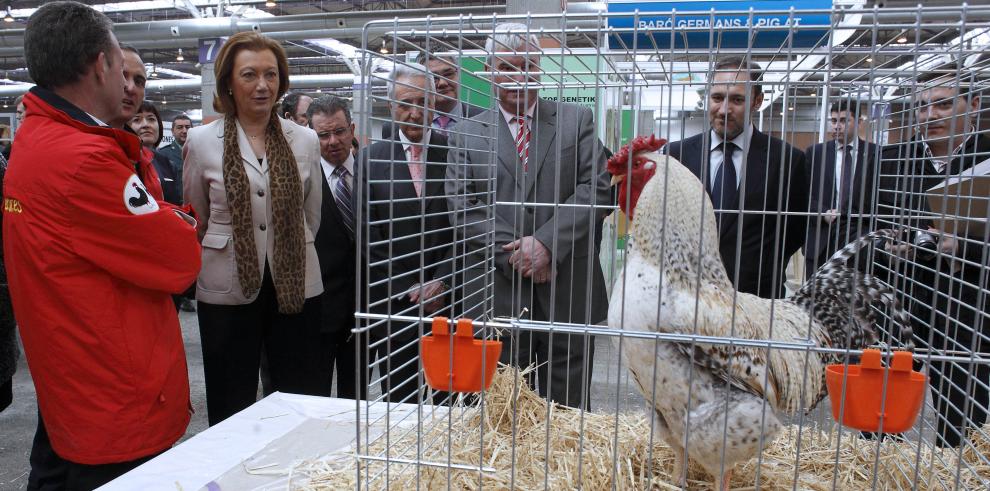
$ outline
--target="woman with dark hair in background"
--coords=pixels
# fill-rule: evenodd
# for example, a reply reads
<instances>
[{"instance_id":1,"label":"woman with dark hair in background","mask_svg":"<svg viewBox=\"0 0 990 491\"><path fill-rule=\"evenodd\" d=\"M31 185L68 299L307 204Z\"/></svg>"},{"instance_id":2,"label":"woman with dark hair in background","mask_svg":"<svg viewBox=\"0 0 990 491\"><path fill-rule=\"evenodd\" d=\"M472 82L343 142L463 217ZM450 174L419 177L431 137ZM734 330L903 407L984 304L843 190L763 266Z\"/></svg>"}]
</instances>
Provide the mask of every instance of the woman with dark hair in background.
<instances>
[{"instance_id":1,"label":"woman with dark hair in background","mask_svg":"<svg viewBox=\"0 0 990 491\"><path fill-rule=\"evenodd\" d=\"M163 137L164 126L156 106L148 101L143 101L138 110L129 123L130 128L139 136L145 151L150 152L152 163L158 175L166 202L182 206L182 189L181 178L175 171L167 157L156 151Z\"/></svg>"},{"instance_id":2,"label":"woman with dark hair in background","mask_svg":"<svg viewBox=\"0 0 990 491\"><path fill-rule=\"evenodd\" d=\"M323 180L318 137L314 131L278 117L275 104L288 88L289 74L286 53L278 42L251 31L232 35L219 52L214 68L216 84L215 109L224 117L189 131L184 149L184 196L199 217L198 230L202 245L202 267L197 283L198 313L204 366L209 424L214 425L255 402L262 345L266 351L273 390L312 395L330 395L330 374L320 350L323 283L313 241L320 223Z\"/></svg>"}]
</instances>

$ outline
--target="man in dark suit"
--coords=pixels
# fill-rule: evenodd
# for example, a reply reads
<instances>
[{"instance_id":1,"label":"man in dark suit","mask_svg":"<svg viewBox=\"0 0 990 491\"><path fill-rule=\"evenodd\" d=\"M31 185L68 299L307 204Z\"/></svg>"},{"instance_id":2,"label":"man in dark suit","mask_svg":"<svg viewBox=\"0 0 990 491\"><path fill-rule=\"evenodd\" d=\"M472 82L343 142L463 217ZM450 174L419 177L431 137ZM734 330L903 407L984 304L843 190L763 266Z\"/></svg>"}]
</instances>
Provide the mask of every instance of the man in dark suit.
<instances>
[{"instance_id":1,"label":"man in dark suit","mask_svg":"<svg viewBox=\"0 0 990 491\"><path fill-rule=\"evenodd\" d=\"M460 100L460 70L456 58L446 55L435 55L425 52L417 58L417 63L424 65L433 74L436 87L435 107L430 125L440 134L446 136L456 123L472 118L483 112L484 109ZM382 126L382 139L387 140L392 138L393 124L389 122Z\"/></svg>"},{"instance_id":2,"label":"man in dark suit","mask_svg":"<svg viewBox=\"0 0 990 491\"><path fill-rule=\"evenodd\" d=\"M397 64L389 79L388 92L392 117L399 129L394 140L377 142L361 150L359 157L363 196L365 234L362 248L367 255L367 307L374 314L420 317L434 315L450 316L447 294L453 271L452 245L454 238L444 192L444 180L447 158L446 138L431 129L434 84L432 76L421 64ZM378 367L384 399L394 402L415 402L421 386L418 353L418 339L421 334L421 323L392 320L371 320L369 344L379 359L370 365Z\"/></svg>"},{"instance_id":3,"label":"man in dark suit","mask_svg":"<svg viewBox=\"0 0 990 491\"><path fill-rule=\"evenodd\" d=\"M804 154L781 140L764 134L755 128L750 119L763 102L761 67L738 57L717 62L708 95L710 130L682 141L669 144L666 151L685 165L705 184L715 208L719 226L720 253L728 274L738 291L755 294L765 298L779 298L784 297L787 261L803 244L806 232L806 217L800 214L808 211L808 185Z\"/></svg>"},{"instance_id":4,"label":"man in dark suit","mask_svg":"<svg viewBox=\"0 0 990 491\"><path fill-rule=\"evenodd\" d=\"M328 94L313 100L306 113L310 127L316 131L320 143L321 163L324 177L321 224L314 243L318 255L324 288L323 299L322 329L323 351L329 358L324 364L329 366L331 377L336 370L337 397L348 398L365 397L367 388L365 383L356 384L356 343L351 331L355 326L354 317L356 306L356 266L354 182L354 158L351 150L355 126L346 100Z\"/></svg>"},{"instance_id":5,"label":"man in dark suit","mask_svg":"<svg viewBox=\"0 0 990 491\"><path fill-rule=\"evenodd\" d=\"M522 24L501 24L485 44L498 98L497 107L461 124L451 135L447 188L457 231L468 248L472 274L461 283L472 293L464 296L467 307L494 305L488 316L522 317L523 322L597 324L607 316L605 282L599 258L599 232L611 198L603 145L596 135L593 112L585 107L538 98L538 85L525 86L538 80L540 53L538 40ZM530 381L543 397L571 407L588 407L594 346L593 336L523 329L503 337L503 361L524 368L533 363L538 367ZM494 289L484 289L493 271Z\"/></svg>"},{"instance_id":6,"label":"man in dark suit","mask_svg":"<svg viewBox=\"0 0 990 491\"><path fill-rule=\"evenodd\" d=\"M819 215L809 217L808 235L804 247L806 266L806 275L811 276L836 250L870 231L870 218L876 186L876 163L878 156L878 147L859 138L860 123L863 119L860 103L842 100L831 108L829 122L831 140L809 147L804 153L810 164L810 211Z\"/></svg>"},{"instance_id":7,"label":"man in dark suit","mask_svg":"<svg viewBox=\"0 0 990 491\"><path fill-rule=\"evenodd\" d=\"M985 232L939 230L932 218L928 190L990 158L990 136L976 129L980 108L980 93L971 90L974 74L953 64L922 75L913 102L916 108L917 132L907 141L883 148L877 226L898 228L904 232L901 241L886 247L891 254L878 253L878 263L887 262L880 269L890 272L888 281L904 294L902 300L911 312L917 348L931 350L932 355L957 355L965 358L990 356L990 278L990 260ZM937 415L936 444L942 447L957 447L963 444L968 428L981 428L988 418L990 365L963 361L933 361L928 364L929 381L935 393L933 401ZM960 209L951 208L945 211L949 217L969 215L971 211L964 206Z\"/></svg>"}]
</instances>

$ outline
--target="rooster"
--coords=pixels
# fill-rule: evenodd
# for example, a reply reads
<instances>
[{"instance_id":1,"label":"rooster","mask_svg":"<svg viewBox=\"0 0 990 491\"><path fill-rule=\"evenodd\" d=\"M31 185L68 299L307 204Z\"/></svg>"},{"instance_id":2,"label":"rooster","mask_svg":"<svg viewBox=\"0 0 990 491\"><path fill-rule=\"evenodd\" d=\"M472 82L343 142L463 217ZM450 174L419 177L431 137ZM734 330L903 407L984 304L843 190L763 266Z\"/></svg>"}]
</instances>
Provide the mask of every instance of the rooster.
<instances>
[{"instance_id":1,"label":"rooster","mask_svg":"<svg viewBox=\"0 0 990 491\"><path fill-rule=\"evenodd\" d=\"M734 290L720 257L715 214L702 184L691 171L672 158L657 152L666 142L653 136L637 138L609 160L608 170L619 183L618 204L632 221L625 265L611 295L608 323L611 328L689 336L707 336L744 340L801 343L824 347L861 349L877 342L875 307L884 306L899 326L899 335L906 347L912 347L909 319L887 285L846 265L847 260L876 238L894 236L890 231L877 231L841 249L792 296L784 300L770 300ZM652 407L659 434L676 454L673 474L682 487L686 482L687 460L697 463L713 476L716 489L728 490L733 467L759 454L782 427L779 415L799 413L813 408L825 395L824 373L826 364L837 361L837 356L807 351L734 344L619 338L623 344L622 357L637 387Z\"/></svg>"}]
</instances>

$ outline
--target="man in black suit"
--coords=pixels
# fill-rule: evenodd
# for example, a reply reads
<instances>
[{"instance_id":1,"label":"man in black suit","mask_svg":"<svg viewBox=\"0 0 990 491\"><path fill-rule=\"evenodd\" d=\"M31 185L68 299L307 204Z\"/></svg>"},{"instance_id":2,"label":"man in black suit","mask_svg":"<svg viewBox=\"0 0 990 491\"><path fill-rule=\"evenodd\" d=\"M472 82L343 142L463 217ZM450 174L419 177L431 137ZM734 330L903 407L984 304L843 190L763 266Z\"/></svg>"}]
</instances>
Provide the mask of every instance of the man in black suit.
<instances>
[{"instance_id":1,"label":"man in black suit","mask_svg":"<svg viewBox=\"0 0 990 491\"><path fill-rule=\"evenodd\" d=\"M350 331L355 327L354 314L356 307L356 266L354 182L354 158L351 150L355 126L347 102L335 95L318 97L309 104L306 116L310 127L316 131L320 142L321 164L324 178L321 223L315 242L324 286L322 324L323 351L329 358L323 365L328 366L332 377L335 367L337 375L337 397L348 398L365 397L367 389L364 383L356 384L355 338Z\"/></svg>"},{"instance_id":2,"label":"man in black suit","mask_svg":"<svg viewBox=\"0 0 990 491\"><path fill-rule=\"evenodd\" d=\"M392 117L399 129L394 140L377 142L361 150L358 160L362 178L365 234L362 249L367 253L367 304L370 312L383 315L418 316L440 315L450 317L448 293L453 271L452 253L454 238L444 188L447 157L446 139L432 128L434 77L421 64L397 64L389 79L388 92ZM394 402L415 402L421 383L419 375L418 340L422 330L420 323L394 320L374 320L369 322L371 350L379 359L369 365L378 367L384 399Z\"/></svg>"},{"instance_id":3,"label":"man in black suit","mask_svg":"<svg viewBox=\"0 0 990 491\"><path fill-rule=\"evenodd\" d=\"M810 211L819 215L809 217L808 235L804 247L807 276L812 275L836 250L870 231L870 218L876 186L876 162L878 155L878 147L859 138L860 123L863 119L860 104L852 101L842 100L831 108L829 122L831 141L810 146L804 153L810 164Z\"/></svg>"},{"instance_id":4,"label":"man in black suit","mask_svg":"<svg viewBox=\"0 0 990 491\"><path fill-rule=\"evenodd\" d=\"M473 118L482 113L484 109L460 100L460 70L456 58L448 55L434 55L424 51L417 59L417 63L424 65L433 74L436 87L435 107L430 125L441 135L447 136L448 131L452 130L455 124L465 119ZM382 139L387 140L392 139L393 123L386 123L382 128Z\"/></svg>"},{"instance_id":5,"label":"man in black suit","mask_svg":"<svg viewBox=\"0 0 990 491\"><path fill-rule=\"evenodd\" d=\"M972 90L973 74L953 64L922 75L913 102L916 109L917 132L907 141L883 148L878 213L881 217L892 215L896 218L878 218L879 227L896 227L904 232L900 242L886 246L890 254L879 253L878 262L887 262L880 269L890 271L889 280L903 294L902 300L911 312L917 348L931 350L932 355L990 356L990 277L990 259L985 232L958 230L955 234L940 230L928 214L932 212L926 192L946 180L990 158L990 136L976 129L980 108L980 93ZM981 428L988 418L990 365L960 361L933 361L928 364L929 381L934 391L933 404L937 413L936 444L942 447L957 447L963 444L968 428ZM946 209L948 216L967 216L970 209Z\"/></svg>"},{"instance_id":6,"label":"man in black suit","mask_svg":"<svg viewBox=\"0 0 990 491\"><path fill-rule=\"evenodd\" d=\"M765 298L780 298L784 296L785 268L788 260L803 244L806 232L806 214L808 207L808 185L804 154L783 141L760 132L752 125L751 118L763 102L760 66L736 57L717 62L708 95L710 131L668 145L667 153L682 162L705 184L716 210L719 225L720 253L730 279L739 291L758 295Z\"/></svg>"}]
</instances>

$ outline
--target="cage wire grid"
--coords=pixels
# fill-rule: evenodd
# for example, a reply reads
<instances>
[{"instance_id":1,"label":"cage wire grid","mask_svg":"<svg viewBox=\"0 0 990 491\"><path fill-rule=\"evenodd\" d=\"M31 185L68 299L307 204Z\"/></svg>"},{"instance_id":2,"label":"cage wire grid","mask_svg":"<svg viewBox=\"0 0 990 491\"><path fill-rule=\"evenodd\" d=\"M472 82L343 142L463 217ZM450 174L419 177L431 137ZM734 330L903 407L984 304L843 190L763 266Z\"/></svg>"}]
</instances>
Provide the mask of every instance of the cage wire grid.
<instances>
[{"instance_id":1,"label":"cage wire grid","mask_svg":"<svg viewBox=\"0 0 990 491\"><path fill-rule=\"evenodd\" d=\"M782 181L742 192L767 196L762 207L714 211L757 219L755 232L775 237L753 257L743 255L741 229L732 264L751 261L790 297L810 275L799 252L791 258L779 238L800 226L816 239L836 242L854 230L896 229L894 238L859 249L851 260L894 289L912 322L917 367L930 373L963 369L965 376L943 376L941 385L928 389L918 422L891 445L834 424L827 399L778 416L794 449L787 459L762 449L740 464L752 470L749 487L854 489L842 474L844 441L858 449L861 483L873 488L973 489L990 486L990 456L973 442L990 440L981 422L964 420L971 428L958 447L939 447L937 434L946 421L938 407L985 411L989 401L947 399L945 386L969 393L987 389L988 341L987 233L951 236L965 255L936 251L929 257L897 253L936 223L969 223L988 207L986 198L961 200L935 214L926 206L930 185L953 176L954 168L918 175L930 155L917 134L941 102L921 99L926 87L918 78L956 60L958 68L942 71L950 85L965 82L974 105L966 128L951 128L953 156L973 166L990 159L980 134L988 129L982 98L990 73L990 6L963 6L869 9L854 5L819 10L650 12L436 18L371 22L365 28L361 100L354 101L359 128L392 126L393 135L404 130L378 107L410 114L408 122L424 132L438 114L463 121L446 131L431 130L421 191L416 193L403 144L368 132L356 181L359 256L358 383L368 389L368 400L357 401L356 487L377 489L411 485L418 488L505 487L552 489L561 485L554 473L556 431L549 422L565 410L577 431L568 451L579 488L584 474L611 475L608 488L675 487L675 469L646 465L636 473L622 470L628 458L615 450L593 470L582 456L592 452L584 433L591 418L606 415L613 423L609 439L619 448L621 418L634 414L645 418L647 461L664 445L649 400L658 396L628 374L629 350L635 346L660 354L673 346L741 348L857 362L861 349L820 345L811 320L793 340L746 334L735 294L727 312L725 335L649 331L626 320L609 326L595 301L625 292L630 227L611 190L596 189L596 180L605 173L605 158L637 135L655 134L673 143L710 132L711 74L718 60L741 55L762 66L763 103L755 106L751 90L741 105L756 131L788 141L800 150L828 140L829 108L843 101L864 110L852 123L866 147L857 161L875 169L852 190L869 207L845 213L840 227L818 228L826 213L810 208L815 177L801 190ZM497 405L509 422L506 447L496 450L485 423L490 394L459 395L430 389L420 368L419 342L435 316L473 318L476 337L505 340L517 363L521 343L549 342L552 357L584 365L574 381L528 371L510 381L510 401ZM427 53L427 59L453 59L460 66L461 105L479 108L476 116L422 110L442 95L413 77L399 78L389 90L388 66L415 69L412 55L380 56L370 34L385 31L393 53ZM515 153L516 143L497 107L499 89L531 89L554 115L532 130L526 169ZM558 276L540 287L505 266L503 245L513 239L540 234L551 253ZM574 408L546 405L540 435L533 436L511 402L524 400L529 389L579 403ZM539 39L540 52L491 50L485 41L498 23L522 23L522 35ZM884 348L900 346L897 321L880 307L874 327ZM834 469L828 480L811 484L800 471L806 459L826 460ZM573 105L589 108L592 142L566 132L584 113ZM445 292L411 302L410 292L435 281L445 284ZM771 313L765 331L773 332L786 299L767 300ZM757 427L760 448L772 438L765 418ZM881 42L890 31L902 31L910 43ZM802 444L825 439L829 450L803 451ZM710 487L695 468L687 487ZM473 444L473 456L454 455L453 445ZM499 172L517 172L513 187L497 180ZM689 386L704 381L701 367L688 373ZM514 54L525 58L521 66L497 67ZM698 300L692 307L695 322L709 314ZM755 154L743 151L741 183ZM656 18L668 19L673 29L640 22ZM796 163L783 158L765 165L793 168ZM704 287L700 272L694 281L696 301ZM792 201L805 203L803 210L784 209ZM657 361L651 375L658 378L665 368ZM816 24L799 22L807 17L825 19ZM941 199L960 198L944 188ZM817 195L831 183L819 179ZM853 306L843 306L851 323ZM635 473L641 480L618 481Z\"/></svg>"}]
</instances>

